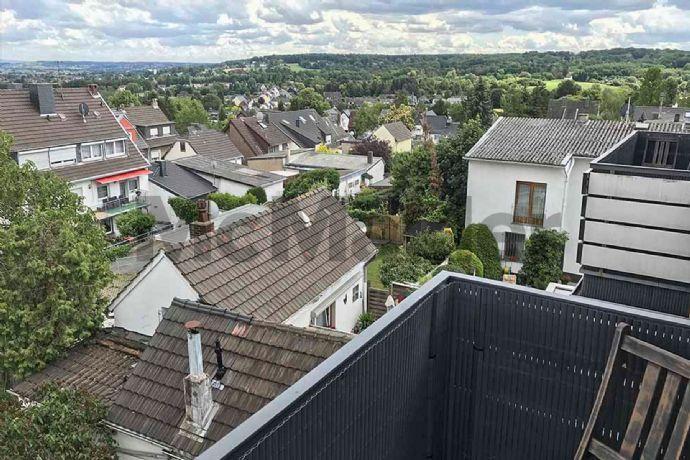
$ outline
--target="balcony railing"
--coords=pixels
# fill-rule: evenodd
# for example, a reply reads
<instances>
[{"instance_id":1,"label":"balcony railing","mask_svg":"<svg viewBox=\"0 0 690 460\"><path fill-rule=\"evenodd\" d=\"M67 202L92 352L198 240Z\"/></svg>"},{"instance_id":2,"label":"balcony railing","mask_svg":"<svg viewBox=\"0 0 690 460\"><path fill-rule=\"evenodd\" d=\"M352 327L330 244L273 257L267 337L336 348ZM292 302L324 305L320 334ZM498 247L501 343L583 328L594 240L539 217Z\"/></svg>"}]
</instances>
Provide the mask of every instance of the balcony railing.
<instances>
[{"instance_id":1,"label":"balcony railing","mask_svg":"<svg viewBox=\"0 0 690 460\"><path fill-rule=\"evenodd\" d=\"M287 390L203 453L199 459L315 459L319 458L396 459L572 459L589 416L605 364L616 324L621 320L633 325L632 335L685 357L690 357L690 320L655 312L573 296L568 297L482 279L442 272ZM595 433L613 447L622 441L644 368L643 363L629 357L624 366L626 378L617 380L605 402Z\"/></svg>"},{"instance_id":2,"label":"balcony railing","mask_svg":"<svg viewBox=\"0 0 690 460\"><path fill-rule=\"evenodd\" d=\"M147 204L144 197L138 195L131 198L127 196L111 197L108 198L103 201L100 206L97 206L96 211L105 213L111 216L126 212L130 210L145 207Z\"/></svg>"}]
</instances>

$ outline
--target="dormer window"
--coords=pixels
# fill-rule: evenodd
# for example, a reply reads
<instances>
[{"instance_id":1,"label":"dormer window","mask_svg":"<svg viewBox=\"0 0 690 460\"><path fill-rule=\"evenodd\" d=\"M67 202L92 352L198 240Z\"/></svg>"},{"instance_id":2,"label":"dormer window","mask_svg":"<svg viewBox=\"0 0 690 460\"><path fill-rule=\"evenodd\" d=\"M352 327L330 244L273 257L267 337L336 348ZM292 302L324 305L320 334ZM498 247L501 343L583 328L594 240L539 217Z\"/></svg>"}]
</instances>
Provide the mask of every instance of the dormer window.
<instances>
[{"instance_id":1,"label":"dormer window","mask_svg":"<svg viewBox=\"0 0 690 460\"><path fill-rule=\"evenodd\" d=\"M162 129L162 133L163 135L167 135L171 134L171 130L170 126L163 126Z\"/></svg>"},{"instance_id":2,"label":"dormer window","mask_svg":"<svg viewBox=\"0 0 690 460\"><path fill-rule=\"evenodd\" d=\"M677 154L678 144L678 140L664 139L649 139L646 147L643 165L647 166L665 168L674 168Z\"/></svg>"},{"instance_id":3,"label":"dormer window","mask_svg":"<svg viewBox=\"0 0 690 460\"><path fill-rule=\"evenodd\" d=\"M81 144L81 157L82 161L88 161L95 160L103 158L103 143L94 143L90 144Z\"/></svg>"}]
</instances>

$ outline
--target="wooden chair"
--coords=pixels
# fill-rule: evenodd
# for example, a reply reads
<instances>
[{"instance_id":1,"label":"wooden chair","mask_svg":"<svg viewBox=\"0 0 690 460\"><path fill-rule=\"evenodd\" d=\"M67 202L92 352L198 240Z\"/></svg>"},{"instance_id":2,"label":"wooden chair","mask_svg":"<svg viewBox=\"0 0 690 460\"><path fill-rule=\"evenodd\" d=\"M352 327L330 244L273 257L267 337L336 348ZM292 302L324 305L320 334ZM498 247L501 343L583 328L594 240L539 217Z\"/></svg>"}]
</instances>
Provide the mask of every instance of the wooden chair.
<instances>
[{"instance_id":1,"label":"wooden chair","mask_svg":"<svg viewBox=\"0 0 690 460\"><path fill-rule=\"evenodd\" d=\"M664 460L679 459L684 454L683 450L690 425L690 386L687 382L690 377L690 361L653 345L628 335L630 326L624 323L618 323L600 387L587 425L575 456L575 460L580 460L588 452L598 459L613 460L632 459L637 453L642 460L657 459L668 429L672 429L664 454ZM592 436L614 367L620 350L624 351L647 361L644 374L622 444L618 452ZM663 389L660 395L646 439L640 444L640 438L648 416L652 412L651 407L662 370L666 373ZM674 425L668 425L677 403L677 394L684 381L686 386Z\"/></svg>"}]
</instances>

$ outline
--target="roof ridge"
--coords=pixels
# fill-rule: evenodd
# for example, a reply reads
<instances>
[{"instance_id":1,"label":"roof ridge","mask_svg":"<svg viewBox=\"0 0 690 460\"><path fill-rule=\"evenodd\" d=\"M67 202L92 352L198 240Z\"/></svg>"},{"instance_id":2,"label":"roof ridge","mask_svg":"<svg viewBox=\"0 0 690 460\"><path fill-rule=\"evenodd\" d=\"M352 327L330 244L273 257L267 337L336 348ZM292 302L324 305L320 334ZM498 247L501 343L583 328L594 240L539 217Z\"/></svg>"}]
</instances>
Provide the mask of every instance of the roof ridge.
<instances>
[{"instance_id":1,"label":"roof ridge","mask_svg":"<svg viewBox=\"0 0 690 460\"><path fill-rule=\"evenodd\" d=\"M196 301L174 297L171 303L171 306L175 306L186 309L214 315L237 320L240 321L250 323L252 322L253 317L234 312L227 309L211 305Z\"/></svg>"}]
</instances>

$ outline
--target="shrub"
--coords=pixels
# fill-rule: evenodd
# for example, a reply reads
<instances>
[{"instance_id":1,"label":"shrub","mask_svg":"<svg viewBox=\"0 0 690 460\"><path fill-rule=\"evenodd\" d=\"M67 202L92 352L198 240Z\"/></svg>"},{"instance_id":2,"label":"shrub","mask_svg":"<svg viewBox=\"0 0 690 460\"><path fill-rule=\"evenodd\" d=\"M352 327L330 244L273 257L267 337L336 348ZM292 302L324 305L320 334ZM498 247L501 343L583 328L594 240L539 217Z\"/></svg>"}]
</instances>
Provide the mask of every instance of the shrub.
<instances>
[{"instance_id":1,"label":"shrub","mask_svg":"<svg viewBox=\"0 0 690 460\"><path fill-rule=\"evenodd\" d=\"M467 274L481 277L484 276L484 268L482 262L475 254L467 250L461 249L450 253L448 271L455 271Z\"/></svg>"},{"instance_id":2,"label":"shrub","mask_svg":"<svg viewBox=\"0 0 690 460\"><path fill-rule=\"evenodd\" d=\"M531 235L525 244L525 249L523 255L523 265L521 271L521 279L528 285L540 289L545 289L550 282L559 282L562 276L562 267L565 245L568 239L567 233L551 229L543 229L537 231Z\"/></svg>"},{"instance_id":3,"label":"shrub","mask_svg":"<svg viewBox=\"0 0 690 460\"><path fill-rule=\"evenodd\" d=\"M438 232L427 231L420 234L412 239L407 248L410 253L424 258L437 264L442 262L454 250L454 240L452 235L444 232Z\"/></svg>"},{"instance_id":4,"label":"shrub","mask_svg":"<svg viewBox=\"0 0 690 460\"><path fill-rule=\"evenodd\" d=\"M283 195L287 200L321 187L326 187L329 191L334 190L339 188L340 180L340 174L334 169L321 169L310 171L300 174L295 178L286 183Z\"/></svg>"},{"instance_id":5,"label":"shrub","mask_svg":"<svg viewBox=\"0 0 690 460\"><path fill-rule=\"evenodd\" d=\"M247 194L253 195L257 200L257 203L260 204L266 203L267 199L267 197L266 193L264 189L260 187L253 187L247 191Z\"/></svg>"},{"instance_id":6,"label":"shrub","mask_svg":"<svg viewBox=\"0 0 690 460\"><path fill-rule=\"evenodd\" d=\"M131 250L131 246L127 244L121 244L117 246L112 246L107 249L106 254L109 260L112 261L128 256Z\"/></svg>"},{"instance_id":7,"label":"shrub","mask_svg":"<svg viewBox=\"0 0 690 460\"><path fill-rule=\"evenodd\" d=\"M155 216L143 212L137 209L128 212L121 215L116 218L116 225L121 235L128 237L135 237L147 233L152 229L156 222Z\"/></svg>"},{"instance_id":8,"label":"shrub","mask_svg":"<svg viewBox=\"0 0 690 460\"><path fill-rule=\"evenodd\" d=\"M497 243L492 233L486 225L482 224L471 224L464 229L460 243L459 248L467 250L473 253L479 258L483 265L484 273L484 277L492 279L500 279L502 272L500 261L500 257Z\"/></svg>"},{"instance_id":9,"label":"shrub","mask_svg":"<svg viewBox=\"0 0 690 460\"><path fill-rule=\"evenodd\" d=\"M348 212L350 216L357 220L363 220L380 214L383 203L378 193L372 189L366 188L350 200L348 207Z\"/></svg>"},{"instance_id":10,"label":"shrub","mask_svg":"<svg viewBox=\"0 0 690 460\"><path fill-rule=\"evenodd\" d=\"M209 199L213 201L218 205L219 209L225 211L233 209L246 204L257 204L257 197L248 193L243 196L237 196L226 193L213 193L209 195Z\"/></svg>"},{"instance_id":11,"label":"shrub","mask_svg":"<svg viewBox=\"0 0 690 460\"><path fill-rule=\"evenodd\" d=\"M168 199L168 204L171 206L177 217L183 220L188 224L195 221L197 218L197 207L195 202L189 199L181 197L172 197Z\"/></svg>"},{"instance_id":12,"label":"shrub","mask_svg":"<svg viewBox=\"0 0 690 460\"><path fill-rule=\"evenodd\" d=\"M368 312L364 312L358 316L357 321L353 330L354 333L359 333L368 327L374 322L374 318L372 314Z\"/></svg>"},{"instance_id":13,"label":"shrub","mask_svg":"<svg viewBox=\"0 0 690 460\"><path fill-rule=\"evenodd\" d=\"M391 282L395 281L402 282L415 282L427 273L433 269L433 264L424 258L411 254L405 251L400 251L382 260L380 271L380 279L385 286L390 286Z\"/></svg>"}]
</instances>

